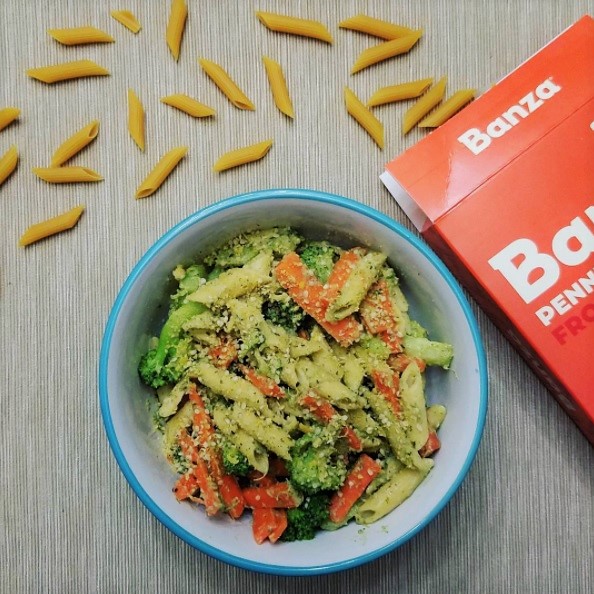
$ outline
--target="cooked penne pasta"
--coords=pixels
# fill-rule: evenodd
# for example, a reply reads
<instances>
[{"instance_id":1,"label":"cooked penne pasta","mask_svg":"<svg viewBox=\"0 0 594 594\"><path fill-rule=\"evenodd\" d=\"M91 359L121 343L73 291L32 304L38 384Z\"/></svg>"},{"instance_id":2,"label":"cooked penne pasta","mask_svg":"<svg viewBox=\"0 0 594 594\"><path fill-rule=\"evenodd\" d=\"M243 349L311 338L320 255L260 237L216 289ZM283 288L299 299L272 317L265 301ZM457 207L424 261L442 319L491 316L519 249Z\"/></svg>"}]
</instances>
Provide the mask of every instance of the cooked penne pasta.
<instances>
[{"instance_id":1,"label":"cooked penne pasta","mask_svg":"<svg viewBox=\"0 0 594 594\"><path fill-rule=\"evenodd\" d=\"M12 107L8 107L0 110L0 131L7 127L10 124L18 118L21 112L20 109Z\"/></svg>"},{"instance_id":2,"label":"cooked penne pasta","mask_svg":"<svg viewBox=\"0 0 594 594\"><path fill-rule=\"evenodd\" d=\"M106 43L115 42L114 38L102 30L89 26L80 27L59 29L48 29L48 34L55 40L63 45L69 46L99 43Z\"/></svg>"},{"instance_id":3,"label":"cooked penne pasta","mask_svg":"<svg viewBox=\"0 0 594 594\"><path fill-rule=\"evenodd\" d=\"M432 87L413 105L408 109L403 118L403 133L406 134L430 111L440 102L444 95L447 82L447 77L443 77Z\"/></svg>"},{"instance_id":4,"label":"cooked penne pasta","mask_svg":"<svg viewBox=\"0 0 594 594\"><path fill-rule=\"evenodd\" d=\"M346 107L348 112L367 132L382 150L384 147L384 130L383 125L375 116L359 99L348 87L345 87L344 95Z\"/></svg>"},{"instance_id":5,"label":"cooked penne pasta","mask_svg":"<svg viewBox=\"0 0 594 594\"><path fill-rule=\"evenodd\" d=\"M212 108L184 94L174 94L161 99L161 102L165 104L173 107L195 118L207 117L215 115L216 111Z\"/></svg>"},{"instance_id":6,"label":"cooked penne pasta","mask_svg":"<svg viewBox=\"0 0 594 594\"><path fill-rule=\"evenodd\" d=\"M153 194L163 183L187 153L188 148L185 146L180 146L171 150L163 156L157 164L141 184L137 190L136 195L136 199L145 198Z\"/></svg>"},{"instance_id":7,"label":"cooked penne pasta","mask_svg":"<svg viewBox=\"0 0 594 594\"><path fill-rule=\"evenodd\" d=\"M57 216L31 226L23 233L19 240L20 246L26 246L53 235L73 228L78 222L85 208L83 205L79 205L64 213Z\"/></svg>"},{"instance_id":8,"label":"cooked penne pasta","mask_svg":"<svg viewBox=\"0 0 594 594\"><path fill-rule=\"evenodd\" d=\"M279 110L290 118L294 118L294 111L282 69L279 63L265 56L264 55L263 60L270 86L276 106Z\"/></svg>"},{"instance_id":9,"label":"cooked penne pasta","mask_svg":"<svg viewBox=\"0 0 594 594\"><path fill-rule=\"evenodd\" d=\"M103 180L103 177L96 172L88 168L77 166L71 167L60 167L38 168L33 168L33 172L41 179L49 183L67 183L90 182L97 182Z\"/></svg>"},{"instance_id":10,"label":"cooked penne pasta","mask_svg":"<svg viewBox=\"0 0 594 594\"><path fill-rule=\"evenodd\" d=\"M378 89L367 102L367 107L373 107L397 101L419 97L422 93L426 91L433 81L432 77L415 81L412 81L397 85L389 86Z\"/></svg>"},{"instance_id":11,"label":"cooked penne pasta","mask_svg":"<svg viewBox=\"0 0 594 594\"><path fill-rule=\"evenodd\" d=\"M140 31L141 25L131 11L127 10L112 10L110 14L113 18L132 32L136 34Z\"/></svg>"},{"instance_id":12,"label":"cooked penne pasta","mask_svg":"<svg viewBox=\"0 0 594 594\"><path fill-rule=\"evenodd\" d=\"M370 66L395 56L408 52L416 44L423 34L423 30L417 30L410 34L390 41L385 42L367 49L361 52L352 69L351 74L356 73Z\"/></svg>"},{"instance_id":13,"label":"cooked penne pasta","mask_svg":"<svg viewBox=\"0 0 594 594\"><path fill-rule=\"evenodd\" d=\"M54 153L51 160L51 167L58 167L62 165L89 144L97 137L99 130L99 122L95 120L90 123L63 142Z\"/></svg>"},{"instance_id":14,"label":"cooked penne pasta","mask_svg":"<svg viewBox=\"0 0 594 594\"><path fill-rule=\"evenodd\" d=\"M221 172L235 167L262 159L269 151L274 140L267 140L262 142L228 152L221 156L213 166L214 172Z\"/></svg>"},{"instance_id":15,"label":"cooked penne pasta","mask_svg":"<svg viewBox=\"0 0 594 594\"><path fill-rule=\"evenodd\" d=\"M130 135L142 152L145 150L145 129L144 122L145 116L142 103L132 89L128 89L128 128Z\"/></svg>"},{"instance_id":16,"label":"cooked penne pasta","mask_svg":"<svg viewBox=\"0 0 594 594\"><path fill-rule=\"evenodd\" d=\"M260 11L256 11L256 15L261 22L270 30L278 32L313 38L332 44L333 40L332 36L329 31L323 24L318 21L305 19L278 14Z\"/></svg>"},{"instance_id":17,"label":"cooked penne pasta","mask_svg":"<svg viewBox=\"0 0 594 594\"><path fill-rule=\"evenodd\" d=\"M166 32L166 38L167 44L176 62L179 58L181 45L188 13L187 6L184 0L173 0Z\"/></svg>"},{"instance_id":18,"label":"cooked penne pasta","mask_svg":"<svg viewBox=\"0 0 594 594\"><path fill-rule=\"evenodd\" d=\"M419 123L419 127L429 127L433 128L441 125L461 109L467 104L474 99L476 91L475 89L464 89L456 92L433 112L427 116Z\"/></svg>"},{"instance_id":19,"label":"cooked penne pasta","mask_svg":"<svg viewBox=\"0 0 594 594\"><path fill-rule=\"evenodd\" d=\"M17 148L13 144L8 150L0 159L0 185L2 185L6 179L10 176L15 169L17 165L19 158Z\"/></svg>"},{"instance_id":20,"label":"cooked penne pasta","mask_svg":"<svg viewBox=\"0 0 594 594\"><path fill-rule=\"evenodd\" d=\"M204 71L234 105L240 109L249 110L255 110L255 106L250 100L236 84L222 67L211 61L204 59L200 59L199 63Z\"/></svg>"},{"instance_id":21,"label":"cooked penne pasta","mask_svg":"<svg viewBox=\"0 0 594 594\"><path fill-rule=\"evenodd\" d=\"M49 84L66 80L86 77L103 76L109 76L110 72L101 66L90 60L80 60L42 67L30 69L25 72L30 77Z\"/></svg>"},{"instance_id":22,"label":"cooked penne pasta","mask_svg":"<svg viewBox=\"0 0 594 594\"><path fill-rule=\"evenodd\" d=\"M415 32L413 29L378 19L363 14L359 14L338 23L340 28L347 29L368 34L377 37L390 40L409 35Z\"/></svg>"}]
</instances>

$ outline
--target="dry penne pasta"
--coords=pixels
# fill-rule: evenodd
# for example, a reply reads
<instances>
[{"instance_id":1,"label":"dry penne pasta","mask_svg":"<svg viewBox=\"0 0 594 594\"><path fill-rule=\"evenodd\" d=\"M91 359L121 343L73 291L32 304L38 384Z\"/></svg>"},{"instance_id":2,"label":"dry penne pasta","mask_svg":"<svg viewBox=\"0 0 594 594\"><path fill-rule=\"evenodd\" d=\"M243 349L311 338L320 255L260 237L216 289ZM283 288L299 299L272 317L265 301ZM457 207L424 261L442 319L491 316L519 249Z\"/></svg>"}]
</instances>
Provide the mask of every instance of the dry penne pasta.
<instances>
[{"instance_id":1,"label":"dry penne pasta","mask_svg":"<svg viewBox=\"0 0 594 594\"><path fill-rule=\"evenodd\" d=\"M33 168L33 172L41 179L49 183L67 183L90 182L97 182L103 180L103 177L96 172L86 167L74 166L70 167L60 167L38 168Z\"/></svg>"},{"instance_id":2,"label":"dry penne pasta","mask_svg":"<svg viewBox=\"0 0 594 594\"><path fill-rule=\"evenodd\" d=\"M187 6L184 0L173 0L166 32L166 41L171 53L176 61L179 59L181 45L188 13Z\"/></svg>"},{"instance_id":3,"label":"dry penne pasta","mask_svg":"<svg viewBox=\"0 0 594 594\"><path fill-rule=\"evenodd\" d=\"M379 89L371 96L367 103L367 107L372 107L403 100L419 97L422 93L426 91L433 81L432 77L391 86L387 86Z\"/></svg>"},{"instance_id":4,"label":"dry penne pasta","mask_svg":"<svg viewBox=\"0 0 594 594\"><path fill-rule=\"evenodd\" d=\"M383 125L374 115L347 86L345 88L344 94L346 107L348 112L367 132L382 150L384 147L384 132Z\"/></svg>"},{"instance_id":5,"label":"dry penne pasta","mask_svg":"<svg viewBox=\"0 0 594 594\"><path fill-rule=\"evenodd\" d=\"M240 109L249 110L255 110L255 106L231 78L223 68L214 62L204 59L199 59L199 63L204 71L234 105Z\"/></svg>"},{"instance_id":6,"label":"dry penne pasta","mask_svg":"<svg viewBox=\"0 0 594 594\"><path fill-rule=\"evenodd\" d=\"M370 66L395 56L408 52L416 44L423 34L423 30L417 30L410 34L399 38L376 45L361 52L352 69L351 74L358 72Z\"/></svg>"},{"instance_id":7,"label":"dry penne pasta","mask_svg":"<svg viewBox=\"0 0 594 594\"><path fill-rule=\"evenodd\" d=\"M447 82L447 77L443 77L432 87L416 102L405 112L403 119L403 133L406 134L430 111L442 100Z\"/></svg>"},{"instance_id":8,"label":"dry penne pasta","mask_svg":"<svg viewBox=\"0 0 594 594\"><path fill-rule=\"evenodd\" d=\"M70 137L59 146L54 153L51 160L51 167L59 167L71 158L89 144L97 137L99 130L99 122L96 120L93 121Z\"/></svg>"},{"instance_id":9,"label":"dry penne pasta","mask_svg":"<svg viewBox=\"0 0 594 594\"><path fill-rule=\"evenodd\" d=\"M17 165L19 158L17 148L13 144L8 150L5 154L0 157L0 185L2 185L6 179L10 176L15 169Z\"/></svg>"},{"instance_id":10,"label":"dry penne pasta","mask_svg":"<svg viewBox=\"0 0 594 594\"><path fill-rule=\"evenodd\" d=\"M132 32L136 34L140 31L141 25L131 11L127 10L112 10L110 14L113 18Z\"/></svg>"},{"instance_id":11,"label":"dry penne pasta","mask_svg":"<svg viewBox=\"0 0 594 594\"><path fill-rule=\"evenodd\" d=\"M464 89L456 92L433 112L420 121L419 127L429 127L433 128L441 125L466 105L474 98L476 91L475 89Z\"/></svg>"},{"instance_id":12,"label":"dry penne pasta","mask_svg":"<svg viewBox=\"0 0 594 594\"><path fill-rule=\"evenodd\" d=\"M235 167L262 159L269 151L273 143L271 139L262 142L228 152L222 155L213 166L214 172L221 172Z\"/></svg>"},{"instance_id":13,"label":"dry penne pasta","mask_svg":"<svg viewBox=\"0 0 594 594\"><path fill-rule=\"evenodd\" d=\"M184 145L171 150L162 157L138 188L136 194L136 199L145 198L153 194L163 183L187 153L188 148Z\"/></svg>"},{"instance_id":14,"label":"dry penne pasta","mask_svg":"<svg viewBox=\"0 0 594 594\"><path fill-rule=\"evenodd\" d=\"M18 118L21 112L20 109L12 107L8 107L0 110L0 131L7 127L10 124Z\"/></svg>"},{"instance_id":15,"label":"dry penne pasta","mask_svg":"<svg viewBox=\"0 0 594 594\"><path fill-rule=\"evenodd\" d=\"M347 29L368 34L377 37L390 40L409 35L415 32L413 29L371 17L364 14L359 14L338 23L340 28Z\"/></svg>"},{"instance_id":16,"label":"dry penne pasta","mask_svg":"<svg viewBox=\"0 0 594 594\"><path fill-rule=\"evenodd\" d=\"M42 67L30 69L25 72L30 77L49 84L61 81L85 77L104 76L109 76L110 72L101 66L90 60L80 60Z\"/></svg>"},{"instance_id":17,"label":"dry penne pasta","mask_svg":"<svg viewBox=\"0 0 594 594\"><path fill-rule=\"evenodd\" d=\"M186 113L191 116L196 118L207 117L215 115L216 111L212 108L184 94L174 94L161 99L162 103L166 104Z\"/></svg>"},{"instance_id":18,"label":"dry penne pasta","mask_svg":"<svg viewBox=\"0 0 594 594\"><path fill-rule=\"evenodd\" d=\"M80 45L98 43L106 43L115 42L114 38L102 30L89 26L59 29L48 29L48 33L53 39L62 44L68 46Z\"/></svg>"},{"instance_id":19,"label":"dry penne pasta","mask_svg":"<svg viewBox=\"0 0 594 594\"><path fill-rule=\"evenodd\" d=\"M272 93L275 103L279 110L290 118L294 118L294 111L291 99L288 90L282 69L279 63L265 56L264 55L263 60Z\"/></svg>"},{"instance_id":20,"label":"dry penne pasta","mask_svg":"<svg viewBox=\"0 0 594 594\"><path fill-rule=\"evenodd\" d=\"M85 208L82 204L62 214L31 226L24 232L20 238L19 243L22 246L26 246L45 238L72 228L77 224Z\"/></svg>"},{"instance_id":21,"label":"dry penne pasta","mask_svg":"<svg viewBox=\"0 0 594 594\"><path fill-rule=\"evenodd\" d=\"M323 24L318 21L305 19L278 14L260 11L256 11L257 18L270 30L278 32L313 38L332 44L333 40L332 36L329 31Z\"/></svg>"},{"instance_id":22,"label":"dry penne pasta","mask_svg":"<svg viewBox=\"0 0 594 594\"><path fill-rule=\"evenodd\" d=\"M145 116L142 103L132 89L128 89L128 129L130 135L142 152L145 150Z\"/></svg>"}]
</instances>

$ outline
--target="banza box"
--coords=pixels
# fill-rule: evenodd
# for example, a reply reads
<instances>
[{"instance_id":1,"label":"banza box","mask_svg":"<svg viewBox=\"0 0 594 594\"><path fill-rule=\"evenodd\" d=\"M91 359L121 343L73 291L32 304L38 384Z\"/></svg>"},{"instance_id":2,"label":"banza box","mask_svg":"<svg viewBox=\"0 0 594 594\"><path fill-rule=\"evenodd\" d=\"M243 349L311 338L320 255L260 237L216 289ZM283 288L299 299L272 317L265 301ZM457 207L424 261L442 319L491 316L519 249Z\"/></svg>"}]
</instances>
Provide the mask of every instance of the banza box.
<instances>
[{"instance_id":1,"label":"banza box","mask_svg":"<svg viewBox=\"0 0 594 594\"><path fill-rule=\"evenodd\" d=\"M448 122L387 165L382 180L415 225L538 374L585 435L594 445L594 19L585 16Z\"/></svg>"}]
</instances>

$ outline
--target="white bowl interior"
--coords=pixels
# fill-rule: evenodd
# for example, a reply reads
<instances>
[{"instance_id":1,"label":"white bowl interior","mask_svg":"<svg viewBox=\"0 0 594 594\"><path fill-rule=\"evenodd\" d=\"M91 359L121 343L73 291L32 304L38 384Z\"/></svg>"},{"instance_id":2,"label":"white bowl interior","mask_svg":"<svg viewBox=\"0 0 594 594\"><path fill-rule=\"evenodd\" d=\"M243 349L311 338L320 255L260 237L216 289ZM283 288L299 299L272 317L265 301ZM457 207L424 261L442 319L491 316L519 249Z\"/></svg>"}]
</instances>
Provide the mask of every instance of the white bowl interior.
<instances>
[{"instance_id":1,"label":"white bowl interior","mask_svg":"<svg viewBox=\"0 0 594 594\"><path fill-rule=\"evenodd\" d=\"M340 205L286 197L278 197L236 205L213 213L188 225L172 238L138 271L122 301L119 313L115 319L106 362L107 403L115 437L129 468L126 475L138 492L136 480L144 492L144 502L162 511L156 515L180 535L203 550L229 562L266 571L285 573L313 568L346 567L373 558L413 531L452 494L452 488L465 468L481 421L481 362L469 321L457 294L444 276L417 247L380 221ZM414 318L429 330L431 338L454 343L455 355L451 370L429 369L427 373L427 395L430 403L443 403L449 412L439 434L443 447L435 456L435 467L411 498L379 522L364 528L352 523L338 533L322 532L312 541L258 545L253 541L249 520L209 519L193 504L176 502L171 490L176 476L160 452L158 435L153 430L147 408L148 391L138 379L137 364L151 334L156 334L167 310L168 284L171 270L180 262L186 263L243 230L274 225L291 225L307 236L330 239L344 245L364 245L384 251L399 274Z\"/></svg>"}]
</instances>

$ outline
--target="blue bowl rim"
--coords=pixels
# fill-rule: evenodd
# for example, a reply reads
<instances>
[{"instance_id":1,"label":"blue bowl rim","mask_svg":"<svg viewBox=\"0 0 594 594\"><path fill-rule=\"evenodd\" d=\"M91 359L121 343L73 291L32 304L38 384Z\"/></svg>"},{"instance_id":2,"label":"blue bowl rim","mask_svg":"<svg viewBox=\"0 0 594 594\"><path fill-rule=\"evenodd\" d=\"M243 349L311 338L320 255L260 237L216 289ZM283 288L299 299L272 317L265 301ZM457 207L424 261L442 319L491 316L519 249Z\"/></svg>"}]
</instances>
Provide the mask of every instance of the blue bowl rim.
<instances>
[{"instance_id":1,"label":"blue bowl rim","mask_svg":"<svg viewBox=\"0 0 594 594\"><path fill-rule=\"evenodd\" d=\"M353 568L378 558L394 550L412 538L440 513L455 493L466 476L476 455L484 429L488 402L488 378L486 357L475 316L461 288L445 265L424 241L414 235L399 223L374 208L341 196L315 190L299 189L269 189L242 194L221 200L190 215L168 231L155 242L133 268L123 285L112 307L105 329L101 347L98 378L99 386L100 408L108 440L117 462L126 479L140 500L156 518L170 530L189 545L217 559L240 568L267 574L291 576L318 575L331 573ZM397 539L381 548L348 560L324 565L301 567L273 565L247 560L217 549L190 533L163 512L143 488L128 464L119 444L112 421L107 388L108 361L113 331L123 303L137 278L156 253L181 233L198 222L224 210L248 203L283 198L315 201L343 207L379 222L408 241L429 259L456 295L470 328L477 354L479 367L480 397L478 421L467 457L456 479L439 502L423 520Z\"/></svg>"}]
</instances>

